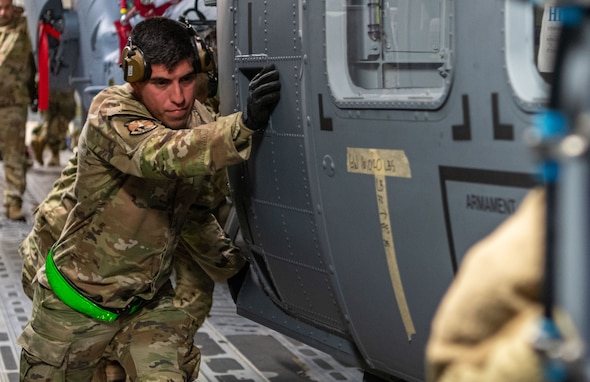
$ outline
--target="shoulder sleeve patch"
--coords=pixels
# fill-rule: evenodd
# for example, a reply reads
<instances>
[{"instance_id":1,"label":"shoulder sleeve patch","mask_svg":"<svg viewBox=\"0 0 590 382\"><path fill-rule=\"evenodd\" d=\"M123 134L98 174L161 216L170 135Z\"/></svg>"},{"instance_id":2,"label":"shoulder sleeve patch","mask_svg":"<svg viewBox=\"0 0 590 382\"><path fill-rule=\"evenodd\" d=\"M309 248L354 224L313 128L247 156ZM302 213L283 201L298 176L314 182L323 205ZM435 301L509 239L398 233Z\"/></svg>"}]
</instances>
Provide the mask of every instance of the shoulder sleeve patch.
<instances>
[{"instance_id":1,"label":"shoulder sleeve patch","mask_svg":"<svg viewBox=\"0 0 590 382\"><path fill-rule=\"evenodd\" d=\"M148 120L136 120L125 123L125 125L128 129L131 135L140 135L146 133L155 129L157 125L154 121Z\"/></svg>"}]
</instances>

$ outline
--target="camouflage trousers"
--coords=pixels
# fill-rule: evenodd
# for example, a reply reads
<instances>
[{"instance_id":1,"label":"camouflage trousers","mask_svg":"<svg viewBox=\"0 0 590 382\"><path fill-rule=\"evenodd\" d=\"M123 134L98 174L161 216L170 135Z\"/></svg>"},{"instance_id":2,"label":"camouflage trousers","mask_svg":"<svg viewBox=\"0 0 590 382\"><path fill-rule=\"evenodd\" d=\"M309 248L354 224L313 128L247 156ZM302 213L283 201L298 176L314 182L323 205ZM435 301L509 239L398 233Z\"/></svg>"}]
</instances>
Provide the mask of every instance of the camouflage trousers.
<instances>
[{"instance_id":1,"label":"camouflage trousers","mask_svg":"<svg viewBox=\"0 0 590 382\"><path fill-rule=\"evenodd\" d=\"M173 306L173 290L170 284L163 288L155 298L132 315L123 316L111 323L92 319L71 309L58 299L53 292L36 282L32 316L18 340L23 349L21 356L20 373L20 381L87 382L92 380L96 368L104 364L105 359L118 361L125 370L128 380L137 381L192 381L197 378L200 361L200 352L193 342L197 326L192 318Z\"/></svg>"},{"instance_id":2,"label":"camouflage trousers","mask_svg":"<svg viewBox=\"0 0 590 382\"><path fill-rule=\"evenodd\" d=\"M26 135L27 105L18 106L0 107L0 150L4 167L6 182L6 187L4 191L4 206L15 205L21 208L22 202L22 196L26 187L26 148L25 139Z\"/></svg>"},{"instance_id":3,"label":"camouflage trousers","mask_svg":"<svg viewBox=\"0 0 590 382\"><path fill-rule=\"evenodd\" d=\"M41 115L45 121L39 131L33 133L39 134L39 139L48 146L54 152L60 151L65 143L69 123L75 117L76 111L76 104L74 96L74 91L68 90L53 90L50 95L48 109L44 111L41 111Z\"/></svg>"}]
</instances>

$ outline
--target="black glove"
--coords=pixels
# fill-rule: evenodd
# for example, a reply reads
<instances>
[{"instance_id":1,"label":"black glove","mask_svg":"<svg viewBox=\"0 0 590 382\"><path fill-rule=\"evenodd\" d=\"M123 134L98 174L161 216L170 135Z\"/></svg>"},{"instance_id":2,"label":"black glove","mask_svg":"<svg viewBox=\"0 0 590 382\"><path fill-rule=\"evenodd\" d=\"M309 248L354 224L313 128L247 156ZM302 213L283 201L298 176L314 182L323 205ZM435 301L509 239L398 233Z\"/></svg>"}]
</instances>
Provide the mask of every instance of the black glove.
<instances>
[{"instance_id":1,"label":"black glove","mask_svg":"<svg viewBox=\"0 0 590 382\"><path fill-rule=\"evenodd\" d=\"M279 74L274 65L270 64L262 69L249 83L249 91L246 110L242 115L243 123L250 129L255 131L266 129L271 114L280 99L280 91L281 85L279 79Z\"/></svg>"}]
</instances>

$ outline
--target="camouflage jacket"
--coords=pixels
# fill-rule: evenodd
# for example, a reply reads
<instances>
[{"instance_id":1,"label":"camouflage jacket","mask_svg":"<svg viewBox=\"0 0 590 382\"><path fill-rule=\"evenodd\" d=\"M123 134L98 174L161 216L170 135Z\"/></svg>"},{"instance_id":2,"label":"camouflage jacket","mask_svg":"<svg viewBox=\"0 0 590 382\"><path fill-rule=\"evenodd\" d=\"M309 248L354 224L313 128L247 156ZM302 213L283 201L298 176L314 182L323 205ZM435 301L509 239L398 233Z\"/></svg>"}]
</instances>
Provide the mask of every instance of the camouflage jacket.
<instances>
[{"instance_id":1,"label":"camouflage jacket","mask_svg":"<svg viewBox=\"0 0 590 382\"><path fill-rule=\"evenodd\" d=\"M239 250L227 236L211 213L225 198L229 191L227 187L227 175L225 171L219 171L213 175L211 180L203 185L197 199L191 209L195 216L183 229L181 241L174 254L175 288L174 304L194 318L200 327L211 309L214 282L210 275L226 277L233 274L243 266L244 260ZM76 202L73 190L77 167L77 154L75 153L69 160L60 177L54 183L52 189L35 211L35 218L32 230L17 248L23 262L22 271L22 284L26 295L32 300L34 296L34 279L38 271L45 263L46 256L50 248L59 238L68 216ZM234 266L223 266L221 270L218 265L223 265L227 260Z\"/></svg>"},{"instance_id":2,"label":"camouflage jacket","mask_svg":"<svg viewBox=\"0 0 590 382\"><path fill-rule=\"evenodd\" d=\"M201 188L217 170L247 159L250 153L252 132L241 123L241 112L219 118L214 122L206 123L202 116L211 116L200 103L196 102L187 129L172 130L153 118L133 94L130 85L107 88L97 95L91 104L87 121L81 133L78 156L78 168L74 185L76 204L69 215L61 235L54 248L54 260L61 272L80 292L105 307L122 308L130 304L135 296L149 300L170 277L173 254L183 235L182 227L199 227L190 224L199 214L195 204ZM215 279L230 277L240 268L225 259L209 260L199 264Z\"/></svg>"},{"instance_id":3,"label":"camouflage jacket","mask_svg":"<svg viewBox=\"0 0 590 382\"><path fill-rule=\"evenodd\" d=\"M0 79L0 107L15 105L29 105L36 96L34 93L36 68L34 58L32 52L32 47L27 28L27 23L25 17L16 17L13 21L5 26L0 26Z\"/></svg>"}]
</instances>

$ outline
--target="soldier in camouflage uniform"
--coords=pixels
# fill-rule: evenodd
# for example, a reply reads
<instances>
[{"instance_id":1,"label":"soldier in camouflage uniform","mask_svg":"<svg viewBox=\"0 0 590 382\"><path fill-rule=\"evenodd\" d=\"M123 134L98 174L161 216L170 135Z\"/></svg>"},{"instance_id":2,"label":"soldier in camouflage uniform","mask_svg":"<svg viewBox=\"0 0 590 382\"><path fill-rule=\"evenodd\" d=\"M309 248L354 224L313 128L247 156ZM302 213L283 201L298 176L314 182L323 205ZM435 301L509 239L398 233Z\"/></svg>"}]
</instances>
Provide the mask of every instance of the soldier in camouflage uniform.
<instances>
[{"instance_id":1,"label":"soldier in camouflage uniform","mask_svg":"<svg viewBox=\"0 0 590 382\"><path fill-rule=\"evenodd\" d=\"M4 193L4 205L6 209L6 216L12 220L24 220L24 216L21 210L22 206L22 196L26 187L26 167L27 163L25 137L26 133L27 105L32 104L36 98L35 90L35 66L30 39L28 33L26 20L22 15L22 9L13 6L12 0L0 0L0 79L0 122L0 151L2 155L6 180L6 187Z\"/></svg>"},{"instance_id":2,"label":"soldier in camouflage uniform","mask_svg":"<svg viewBox=\"0 0 590 382\"><path fill-rule=\"evenodd\" d=\"M65 145L69 122L75 117L76 111L76 102L74 96L74 90L70 89L59 89L54 86L51 86L48 109L40 111L44 121L40 128L33 132L31 143L36 160L40 165L44 165L43 154L45 147L49 147L52 154L47 166L60 166L60 151Z\"/></svg>"},{"instance_id":3,"label":"soldier in camouflage uniform","mask_svg":"<svg viewBox=\"0 0 590 382\"><path fill-rule=\"evenodd\" d=\"M239 250L227 238L216 220L210 218L209 214L225 204L225 194L219 191L219 186L227 181L224 171L220 171L211 176L210 182L204 184L196 203L203 215L199 218L202 226L192 232L198 247L187 248L180 246L174 256L174 269L176 284L173 302L175 306L183 310L195 320L195 332L201 327L212 306L214 282L200 266L191 257L188 251L221 251L227 256L237 256ZM34 291L33 286L36 273L45 263L45 257L53 244L57 241L65 224L69 212L76 203L73 187L76 175L77 157L76 152L70 159L58 179L54 183L52 189L35 211L35 218L32 230L20 245L18 251L23 261L22 284L26 295L33 300ZM97 369L93 381L102 381L106 377L106 382L124 381L124 371L119 368L118 362L100 364ZM214 257L215 253L204 255Z\"/></svg>"},{"instance_id":4,"label":"soldier in camouflage uniform","mask_svg":"<svg viewBox=\"0 0 590 382\"><path fill-rule=\"evenodd\" d=\"M106 352L123 366L129 380L172 381L189 381L197 378L200 353L193 343L195 319L174 305L174 292L170 280L175 255L184 249L214 281L224 280L236 273L244 263L242 259L224 255L222 250L198 250L203 244L194 235L205 224L200 206L196 202L209 177L224 167L242 162L248 158L251 150L251 135L267 126L270 115L280 96L279 74L271 64L252 79L246 111L218 118L216 122L207 123L203 116L210 116L205 108L195 100L195 78L197 70L193 38L186 27L170 19L155 17L138 23L131 34L132 48L130 55L143 55L145 75L129 84L107 88L96 96L92 103L79 141L78 164L73 189L77 202L69 214L61 234L38 273L34 291L33 314L17 342L23 347L21 359L21 380L88 381Z\"/></svg>"}]
</instances>

